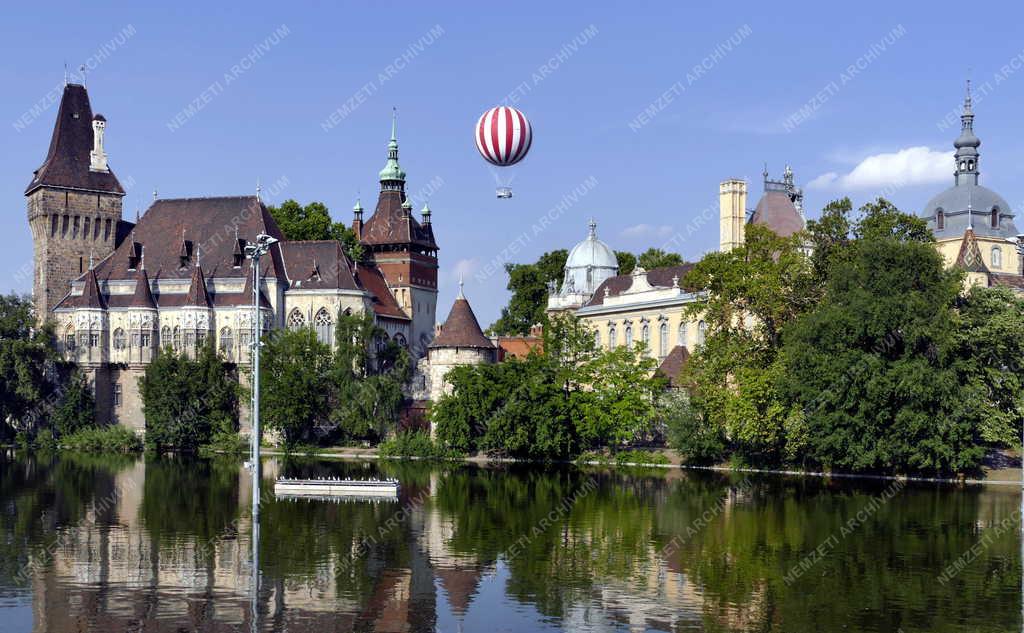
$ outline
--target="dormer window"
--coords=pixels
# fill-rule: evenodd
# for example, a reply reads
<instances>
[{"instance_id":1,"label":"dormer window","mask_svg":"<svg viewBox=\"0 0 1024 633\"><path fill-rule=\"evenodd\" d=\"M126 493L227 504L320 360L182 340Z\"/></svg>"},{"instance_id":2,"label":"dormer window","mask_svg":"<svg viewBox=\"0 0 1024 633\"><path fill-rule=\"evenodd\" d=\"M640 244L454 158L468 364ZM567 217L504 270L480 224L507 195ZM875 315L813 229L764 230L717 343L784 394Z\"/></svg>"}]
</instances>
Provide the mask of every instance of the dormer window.
<instances>
[{"instance_id":1,"label":"dormer window","mask_svg":"<svg viewBox=\"0 0 1024 633\"><path fill-rule=\"evenodd\" d=\"M183 239L182 240L179 250L179 267L184 268L189 265L193 252L193 241Z\"/></svg>"}]
</instances>

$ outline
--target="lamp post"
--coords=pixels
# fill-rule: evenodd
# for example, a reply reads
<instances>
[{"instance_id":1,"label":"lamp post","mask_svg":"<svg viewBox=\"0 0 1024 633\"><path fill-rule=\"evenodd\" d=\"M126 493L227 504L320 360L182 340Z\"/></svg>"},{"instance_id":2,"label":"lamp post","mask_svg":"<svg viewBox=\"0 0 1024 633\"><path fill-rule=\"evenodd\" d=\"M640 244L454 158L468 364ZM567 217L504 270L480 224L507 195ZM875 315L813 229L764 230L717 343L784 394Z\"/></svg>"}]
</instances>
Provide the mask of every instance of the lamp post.
<instances>
[{"instance_id":1,"label":"lamp post","mask_svg":"<svg viewBox=\"0 0 1024 633\"><path fill-rule=\"evenodd\" d=\"M1024 569L1024 423L1022 423L1021 432L1021 505L1019 518L1020 522L1021 552L1021 564ZM1019 258L1019 273L1024 276L1024 233L1016 235L1016 248ZM1022 603L1021 612L1022 622L1024 622L1024 573L1022 573L1021 586L1021 591Z\"/></svg>"},{"instance_id":2,"label":"lamp post","mask_svg":"<svg viewBox=\"0 0 1024 633\"><path fill-rule=\"evenodd\" d=\"M266 234L257 235L256 242L247 242L244 250L246 257L253 261L253 312L254 334L251 342L252 384L252 426L250 442L251 453L249 467L252 473L252 575L251 602L253 631L258 628L258 597L260 580L259 561L259 538L260 480L261 473L260 454L259 364L262 330L262 321L260 311L260 260L278 240Z\"/></svg>"}]
</instances>

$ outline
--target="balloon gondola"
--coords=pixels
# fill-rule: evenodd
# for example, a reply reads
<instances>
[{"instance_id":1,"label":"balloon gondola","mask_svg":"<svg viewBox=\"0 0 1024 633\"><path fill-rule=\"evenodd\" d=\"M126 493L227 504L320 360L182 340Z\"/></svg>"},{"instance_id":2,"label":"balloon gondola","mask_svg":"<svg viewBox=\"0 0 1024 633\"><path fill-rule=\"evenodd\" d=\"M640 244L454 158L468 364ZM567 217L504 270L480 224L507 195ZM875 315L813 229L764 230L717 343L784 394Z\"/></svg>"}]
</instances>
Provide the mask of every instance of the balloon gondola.
<instances>
[{"instance_id":1,"label":"balloon gondola","mask_svg":"<svg viewBox=\"0 0 1024 633\"><path fill-rule=\"evenodd\" d=\"M523 160L529 151L532 143L532 127L525 115L517 109L509 106L498 106L488 110L481 115L474 130L477 149L486 161L498 167L509 167ZM496 191L498 199L507 199L512 197L512 189L507 186L499 186Z\"/></svg>"}]
</instances>

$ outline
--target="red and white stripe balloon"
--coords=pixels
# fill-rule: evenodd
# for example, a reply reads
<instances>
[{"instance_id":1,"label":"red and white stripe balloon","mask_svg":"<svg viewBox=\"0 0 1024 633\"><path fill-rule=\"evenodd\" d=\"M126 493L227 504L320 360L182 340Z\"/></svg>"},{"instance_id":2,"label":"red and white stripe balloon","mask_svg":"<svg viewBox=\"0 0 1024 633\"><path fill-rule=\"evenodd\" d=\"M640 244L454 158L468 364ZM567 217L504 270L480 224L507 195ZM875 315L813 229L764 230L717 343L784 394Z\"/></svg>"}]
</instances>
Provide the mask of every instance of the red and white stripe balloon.
<instances>
[{"instance_id":1,"label":"red and white stripe balloon","mask_svg":"<svg viewBox=\"0 0 1024 633\"><path fill-rule=\"evenodd\" d=\"M482 156L490 163L500 166L510 166L520 161L528 154L532 141L532 128L526 116L514 107L500 106L486 111L480 118L475 128L476 145Z\"/></svg>"}]
</instances>

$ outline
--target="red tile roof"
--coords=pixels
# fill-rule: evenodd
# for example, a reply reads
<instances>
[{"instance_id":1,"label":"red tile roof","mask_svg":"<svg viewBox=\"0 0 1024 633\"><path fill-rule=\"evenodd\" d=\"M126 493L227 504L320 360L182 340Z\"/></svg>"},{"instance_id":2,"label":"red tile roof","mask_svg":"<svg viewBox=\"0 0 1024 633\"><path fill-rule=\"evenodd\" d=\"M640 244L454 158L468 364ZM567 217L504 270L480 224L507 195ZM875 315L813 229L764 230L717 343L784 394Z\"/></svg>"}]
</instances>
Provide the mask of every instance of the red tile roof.
<instances>
[{"instance_id":1,"label":"red tile roof","mask_svg":"<svg viewBox=\"0 0 1024 633\"><path fill-rule=\"evenodd\" d=\"M136 286L129 306L135 308L146 308L155 309L157 306L155 301L151 292L148 276L145 269L141 268L137 273Z\"/></svg>"},{"instance_id":2,"label":"red tile roof","mask_svg":"<svg viewBox=\"0 0 1024 633\"><path fill-rule=\"evenodd\" d=\"M646 272L646 277L649 284L656 287L672 287L674 277L681 281L685 275L694 265L693 263L685 263L679 265L652 269ZM618 275L607 279L599 285L591 299L584 305L589 306L603 305L603 300L607 288L609 296L618 296L630 288L632 284L632 274L628 275Z\"/></svg>"},{"instance_id":3,"label":"red tile roof","mask_svg":"<svg viewBox=\"0 0 1024 633\"><path fill-rule=\"evenodd\" d=\"M352 263L344 252L342 244L334 239L325 241L288 241L280 244L290 288L301 289L359 289L352 268Z\"/></svg>"},{"instance_id":4,"label":"red tile roof","mask_svg":"<svg viewBox=\"0 0 1024 633\"><path fill-rule=\"evenodd\" d=\"M754 224L764 225L781 237L787 237L804 229L804 221L788 194L783 191L768 190L764 193L758 203L750 222Z\"/></svg>"},{"instance_id":5,"label":"red tile roof","mask_svg":"<svg viewBox=\"0 0 1024 633\"><path fill-rule=\"evenodd\" d=\"M210 299L202 269L200 265L195 265L193 269L189 290L185 298L184 306L209 308L212 304Z\"/></svg>"},{"instance_id":6,"label":"red tile roof","mask_svg":"<svg viewBox=\"0 0 1024 633\"><path fill-rule=\"evenodd\" d=\"M356 268L356 278L360 286L372 294L372 304L375 314L382 317L407 320L410 318L397 302L380 270L373 266L361 264Z\"/></svg>"},{"instance_id":7,"label":"red tile roof","mask_svg":"<svg viewBox=\"0 0 1024 633\"><path fill-rule=\"evenodd\" d=\"M681 387L680 376L687 363L690 356L688 349L684 346L676 345L664 359L655 372L669 379L670 383L673 387Z\"/></svg>"},{"instance_id":8,"label":"red tile roof","mask_svg":"<svg viewBox=\"0 0 1024 633\"><path fill-rule=\"evenodd\" d=\"M99 172L90 170L90 154L93 148L92 110L85 87L77 84L67 84L64 89L48 152L43 164L35 171L32 179L25 191L26 195L43 185L113 193L124 195L124 191L113 171Z\"/></svg>"},{"instance_id":9,"label":"red tile roof","mask_svg":"<svg viewBox=\"0 0 1024 633\"><path fill-rule=\"evenodd\" d=\"M494 344L483 333L469 303L465 298L460 296L455 301L441 331L428 346L429 348L452 347L494 349Z\"/></svg>"},{"instance_id":10,"label":"red tile roof","mask_svg":"<svg viewBox=\"0 0 1024 633\"><path fill-rule=\"evenodd\" d=\"M404 244L415 244L432 250L437 248L431 225L422 225L409 213L402 209L402 204L405 200L404 192L396 190L385 190L380 193L377 205L373 214L363 225L361 232L361 241L367 245Z\"/></svg>"}]
</instances>

